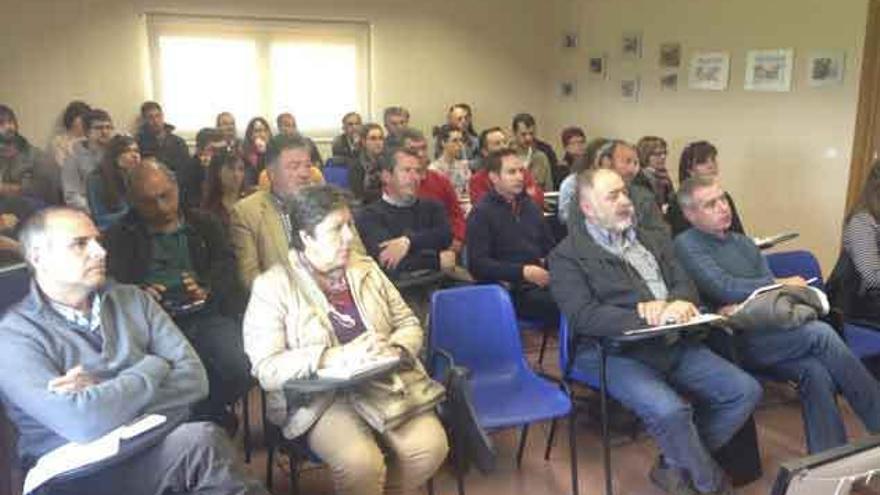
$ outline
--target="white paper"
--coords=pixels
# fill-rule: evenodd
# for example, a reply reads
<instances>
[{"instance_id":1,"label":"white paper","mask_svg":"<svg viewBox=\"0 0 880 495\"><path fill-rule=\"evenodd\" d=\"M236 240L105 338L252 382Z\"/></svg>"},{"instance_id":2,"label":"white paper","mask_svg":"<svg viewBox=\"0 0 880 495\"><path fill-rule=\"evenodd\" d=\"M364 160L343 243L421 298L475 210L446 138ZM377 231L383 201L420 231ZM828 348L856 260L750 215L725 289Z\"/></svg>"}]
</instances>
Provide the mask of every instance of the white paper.
<instances>
[{"instance_id":1,"label":"white paper","mask_svg":"<svg viewBox=\"0 0 880 495\"><path fill-rule=\"evenodd\" d=\"M319 378L325 378L347 380L379 368L395 365L400 362L400 358L396 356L389 356L361 361L355 364L330 368L324 368L318 369L316 373Z\"/></svg>"},{"instance_id":2,"label":"white paper","mask_svg":"<svg viewBox=\"0 0 880 495\"><path fill-rule=\"evenodd\" d=\"M648 333L661 332L667 330L705 324L726 319L722 316L717 314L705 313L694 317L684 323L678 323L662 325L646 328L625 331L623 334L628 336Z\"/></svg>"},{"instance_id":3,"label":"white paper","mask_svg":"<svg viewBox=\"0 0 880 495\"><path fill-rule=\"evenodd\" d=\"M113 430L100 438L85 444L69 443L55 449L43 455L27 473L22 493L27 494L39 488L42 484L58 475L110 458L118 454L121 439L128 439L154 428L164 423L167 419L164 415L150 414Z\"/></svg>"}]
</instances>

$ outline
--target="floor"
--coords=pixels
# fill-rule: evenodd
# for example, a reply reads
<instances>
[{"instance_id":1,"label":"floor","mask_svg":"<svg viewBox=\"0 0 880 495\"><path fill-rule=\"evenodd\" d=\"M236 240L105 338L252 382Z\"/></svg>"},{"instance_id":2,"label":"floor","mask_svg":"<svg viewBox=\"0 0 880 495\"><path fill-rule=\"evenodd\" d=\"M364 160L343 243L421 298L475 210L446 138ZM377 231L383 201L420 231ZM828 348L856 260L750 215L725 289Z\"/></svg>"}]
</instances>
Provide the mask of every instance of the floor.
<instances>
[{"instance_id":1,"label":"floor","mask_svg":"<svg viewBox=\"0 0 880 495\"><path fill-rule=\"evenodd\" d=\"M486 476L473 470L466 478L465 485L468 495L509 494L571 494L567 429L561 423L550 461L544 461L543 452L549 424L540 424L530 430L521 468L516 469L515 458L519 431L505 431L492 435L499 456L496 471ZM737 489L736 493L744 495L769 495L781 462L806 455L799 406L793 391L783 385L769 384L766 389L764 402L755 413L764 475L759 480ZM648 436L642 433L634 440L623 433L615 436L612 452L614 494L628 495L659 495L663 493L652 485L646 475L657 454L656 448ZM585 409L579 416L577 428L579 490L582 495L603 494L604 490L601 449L601 437L598 423ZM329 471L320 465L305 465L300 478L300 493L307 495L333 494ZM454 474L446 465L435 478L435 494L450 495L457 493ZM274 472L274 493L279 495L288 493L287 459L277 457ZM261 446L255 452L247 470L261 481L265 475L266 452ZM856 417L842 399L841 405L851 438L863 437L865 433ZM255 436L254 445L261 445L257 394L252 401L252 430ZM534 335L524 335L524 343L529 361L535 363L539 344ZM545 358L544 371L557 375L556 350L552 342ZM579 395L589 396L590 392L582 391ZM241 432L236 440L241 447Z\"/></svg>"}]
</instances>

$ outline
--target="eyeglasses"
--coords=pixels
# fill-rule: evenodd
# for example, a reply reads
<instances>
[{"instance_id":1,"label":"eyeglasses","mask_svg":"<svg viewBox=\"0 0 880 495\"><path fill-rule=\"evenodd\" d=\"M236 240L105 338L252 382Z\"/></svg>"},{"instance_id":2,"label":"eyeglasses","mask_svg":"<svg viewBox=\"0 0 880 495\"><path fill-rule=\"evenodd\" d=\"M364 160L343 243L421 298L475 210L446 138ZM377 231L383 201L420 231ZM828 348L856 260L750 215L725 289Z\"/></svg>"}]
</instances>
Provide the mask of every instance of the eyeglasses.
<instances>
[{"instance_id":1,"label":"eyeglasses","mask_svg":"<svg viewBox=\"0 0 880 495\"><path fill-rule=\"evenodd\" d=\"M96 124L89 127L93 130L100 131L106 131L113 130L113 127L114 128L112 124Z\"/></svg>"}]
</instances>

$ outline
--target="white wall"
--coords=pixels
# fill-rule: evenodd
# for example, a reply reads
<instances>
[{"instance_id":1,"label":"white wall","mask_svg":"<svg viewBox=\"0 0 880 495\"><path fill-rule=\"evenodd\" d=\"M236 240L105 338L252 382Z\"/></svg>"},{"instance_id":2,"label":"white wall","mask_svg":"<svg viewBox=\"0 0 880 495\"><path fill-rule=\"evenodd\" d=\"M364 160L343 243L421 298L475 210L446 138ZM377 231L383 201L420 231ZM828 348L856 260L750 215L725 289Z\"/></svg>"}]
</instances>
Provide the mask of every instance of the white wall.
<instances>
[{"instance_id":1,"label":"white wall","mask_svg":"<svg viewBox=\"0 0 880 495\"><path fill-rule=\"evenodd\" d=\"M867 0L572 0L553 13L560 28L579 32L580 47L558 58L554 73L557 79L575 78L579 81L577 102L561 102L554 96L546 110L554 133L573 121L584 126L589 137L617 136L634 141L646 134L662 135L671 143L668 165L677 174L679 152L690 141L704 138L718 145L723 184L733 194L749 233L763 235L789 228L801 232L801 238L783 248L804 247L817 253L826 271L832 267L838 248L857 107L859 71L867 11ZM788 48L795 49L794 83L791 93L750 92L743 89L746 50ZM731 53L729 90L722 92L688 90L686 66L692 52L721 49ZM808 52L817 48L846 50L846 74L842 86L818 89L807 86L805 69ZM660 92L658 54L662 42L682 42L684 55L677 93ZM643 58L635 63L620 60L620 37L625 31L643 32ZM596 51L609 53L608 80L598 82L587 77L587 57ZM620 77L641 75L641 97L637 103L623 102L618 93Z\"/></svg>"}]
</instances>

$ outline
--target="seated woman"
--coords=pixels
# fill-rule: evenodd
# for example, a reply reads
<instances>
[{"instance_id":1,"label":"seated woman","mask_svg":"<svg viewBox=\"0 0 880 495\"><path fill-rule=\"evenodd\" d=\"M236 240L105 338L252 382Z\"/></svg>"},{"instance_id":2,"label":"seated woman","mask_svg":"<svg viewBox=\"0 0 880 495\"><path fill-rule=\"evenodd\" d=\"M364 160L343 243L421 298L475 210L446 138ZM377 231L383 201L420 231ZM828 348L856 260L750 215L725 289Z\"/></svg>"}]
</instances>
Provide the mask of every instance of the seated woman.
<instances>
[{"instance_id":1,"label":"seated woman","mask_svg":"<svg viewBox=\"0 0 880 495\"><path fill-rule=\"evenodd\" d=\"M429 165L429 169L439 172L449 179L459 197L468 198L468 184L471 174L467 160L462 159L463 153L463 143L464 135L462 130L450 126L446 124L437 129L436 137L442 150L440 156Z\"/></svg>"},{"instance_id":2,"label":"seated woman","mask_svg":"<svg viewBox=\"0 0 880 495\"><path fill-rule=\"evenodd\" d=\"M835 298L832 303L843 311L845 318L850 321L854 320L880 327L880 161L876 161L872 166L859 197L846 219L844 229L841 255L828 282L829 289Z\"/></svg>"},{"instance_id":3,"label":"seated woman","mask_svg":"<svg viewBox=\"0 0 880 495\"><path fill-rule=\"evenodd\" d=\"M657 202L662 211L666 212L670 204L676 201L674 187L666 164L668 147L664 139L654 136L644 136L638 142L636 146L644 175L648 180Z\"/></svg>"},{"instance_id":4,"label":"seated woman","mask_svg":"<svg viewBox=\"0 0 880 495\"><path fill-rule=\"evenodd\" d=\"M245 178L244 182L246 190L252 190L257 186L259 177L261 173L265 168L267 146L272 137L271 130L268 121L262 117L255 117L250 120L246 129L244 141L241 147L241 151L245 165Z\"/></svg>"},{"instance_id":5,"label":"seated woman","mask_svg":"<svg viewBox=\"0 0 880 495\"><path fill-rule=\"evenodd\" d=\"M88 203L93 219L100 230L105 231L128 213L129 207L126 197L128 186L128 172L141 163L141 157L138 145L133 137L125 135L117 135L111 139L106 152L98 168L89 174L86 181Z\"/></svg>"},{"instance_id":6,"label":"seated woman","mask_svg":"<svg viewBox=\"0 0 880 495\"><path fill-rule=\"evenodd\" d=\"M253 366L253 372L267 393L268 419L281 427L285 438L302 437L312 451L331 467L336 494L411 493L431 476L444 460L448 448L443 428L433 411L417 414L399 426L381 433L373 430L358 414L352 394L327 392L304 395L285 390L285 382L311 378L318 369L338 367L370 357L396 354L405 360L414 359L422 347L423 333L418 321L399 294L372 259L351 249L356 235L347 194L332 186L315 186L300 190L289 209L293 235L288 265L276 265L255 280L244 322L244 345ZM384 452L390 453L387 466Z\"/></svg>"},{"instance_id":7,"label":"seated woman","mask_svg":"<svg viewBox=\"0 0 880 495\"><path fill-rule=\"evenodd\" d=\"M210 212L217 216L228 230L230 219L230 213L234 204L244 196L244 173L245 168L243 160L238 154L227 152L222 152L212 156L208 167L207 186L205 197L201 205L202 209Z\"/></svg>"},{"instance_id":8,"label":"seated woman","mask_svg":"<svg viewBox=\"0 0 880 495\"><path fill-rule=\"evenodd\" d=\"M717 159L718 152L715 146L705 140L689 143L682 152L679 165L679 184L694 175L698 176L715 177L719 175L719 167ZM685 217L677 201L672 201L665 212L667 221L671 227L673 238L692 226ZM736 233L745 234L744 228L733 200L729 193L724 193L731 210L732 222L729 230Z\"/></svg>"}]
</instances>

